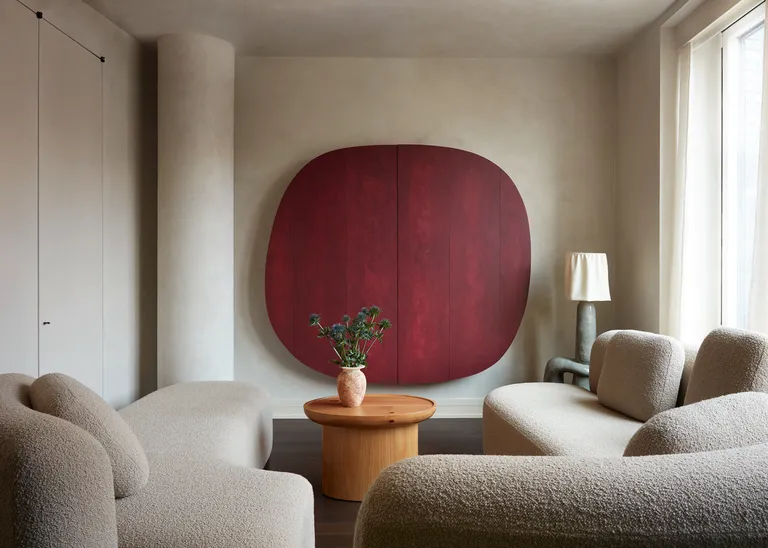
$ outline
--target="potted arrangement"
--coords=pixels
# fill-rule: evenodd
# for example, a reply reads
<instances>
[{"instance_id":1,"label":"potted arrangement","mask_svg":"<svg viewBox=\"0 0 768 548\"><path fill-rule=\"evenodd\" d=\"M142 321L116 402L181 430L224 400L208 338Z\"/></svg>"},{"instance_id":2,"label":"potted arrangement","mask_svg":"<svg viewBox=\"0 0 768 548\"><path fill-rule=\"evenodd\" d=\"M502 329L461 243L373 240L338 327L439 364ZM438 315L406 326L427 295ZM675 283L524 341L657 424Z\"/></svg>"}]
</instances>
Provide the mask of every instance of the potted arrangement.
<instances>
[{"instance_id":1,"label":"potted arrangement","mask_svg":"<svg viewBox=\"0 0 768 548\"><path fill-rule=\"evenodd\" d=\"M342 370L337 378L337 390L341 404L347 407L355 407L361 404L365 394L367 383L363 370L366 366L367 358L369 353L377 342L383 342L383 332L393 326L388 319L378 319L382 311L378 306L362 307L360 312L353 318L347 315L342 316L341 322L328 326L323 326L320 321L321 317L317 314L310 314L309 325L318 329L318 338L324 338L328 340L336 355L330 362L339 366Z\"/></svg>"}]
</instances>

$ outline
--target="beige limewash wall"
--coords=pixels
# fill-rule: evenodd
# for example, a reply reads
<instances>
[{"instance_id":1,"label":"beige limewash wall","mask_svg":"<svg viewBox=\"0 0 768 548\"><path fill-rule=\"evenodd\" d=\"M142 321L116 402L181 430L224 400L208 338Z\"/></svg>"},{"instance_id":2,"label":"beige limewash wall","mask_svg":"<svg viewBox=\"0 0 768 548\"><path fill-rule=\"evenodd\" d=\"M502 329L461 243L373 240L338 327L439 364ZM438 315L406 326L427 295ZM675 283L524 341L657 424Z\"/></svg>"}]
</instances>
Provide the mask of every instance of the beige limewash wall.
<instances>
[{"instance_id":1,"label":"beige limewash wall","mask_svg":"<svg viewBox=\"0 0 768 548\"><path fill-rule=\"evenodd\" d=\"M104 396L113 405L120 407L153 390L156 384L156 128L155 61L143 52L137 41L79 0L23 0L28 7L44 13L45 18L88 48L106 58L103 75L104 167L103 189L104 253Z\"/></svg>"},{"instance_id":2,"label":"beige limewash wall","mask_svg":"<svg viewBox=\"0 0 768 548\"><path fill-rule=\"evenodd\" d=\"M342 147L371 144L421 143L455 147L475 152L498 164L514 180L522 194L530 218L532 242L532 279L528 308L520 331L510 350L497 365L476 376L446 384L415 387L372 387L373 391L407 392L435 398L447 415L477 415L486 392L506 383L539 380L548 357L573 353L575 306L562 295L565 251L604 251L615 264L614 197L617 122L616 115L616 73L611 60L584 58L494 60L378 59L288 59L238 58L236 71L235 142L235 378L259 383L274 396L278 416L301 414L301 404L310 398L331 394L335 390L334 381L302 365L283 348L269 324L264 301L264 266L271 226L283 191L302 166L318 154ZM614 327L613 304L599 305L599 329Z\"/></svg>"},{"instance_id":3,"label":"beige limewash wall","mask_svg":"<svg viewBox=\"0 0 768 548\"><path fill-rule=\"evenodd\" d=\"M645 32L622 53L617 64L618 76L618 172L616 188L616 275L615 288L617 325L621 327L659 332L660 193L660 62L661 27L653 27Z\"/></svg>"}]
</instances>

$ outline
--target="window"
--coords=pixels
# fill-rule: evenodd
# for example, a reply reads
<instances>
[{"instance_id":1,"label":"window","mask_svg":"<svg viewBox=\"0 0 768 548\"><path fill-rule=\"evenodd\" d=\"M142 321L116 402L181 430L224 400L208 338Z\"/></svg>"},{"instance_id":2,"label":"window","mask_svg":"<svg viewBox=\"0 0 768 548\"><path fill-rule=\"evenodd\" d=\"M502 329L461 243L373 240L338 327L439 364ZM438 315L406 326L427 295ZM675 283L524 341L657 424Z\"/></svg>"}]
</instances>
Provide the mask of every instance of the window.
<instances>
[{"instance_id":1,"label":"window","mask_svg":"<svg viewBox=\"0 0 768 548\"><path fill-rule=\"evenodd\" d=\"M756 9L723 33L723 158L722 203L722 324L736 327L748 328L749 305L755 238L763 77L764 35L765 31L764 9Z\"/></svg>"},{"instance_id":2,"label":"window","mask_svg":"<svg viewBox=\"0 0 768 548\"><path fill-rule=\"evenodd\" d=\"M671 250L669 302L667 322L669 333L689 343L700 343L709 331L720 325L768 332L768 240L768 192L768 166L762 174L760 164L768 165L768 158L761 161L760 150L768 150L768 135L764 135L762 126L766 4L762 4L721 33L682 47L679 59L677 172L674 191L674 220L670 234Z\"/></svg>"}]
</instances>

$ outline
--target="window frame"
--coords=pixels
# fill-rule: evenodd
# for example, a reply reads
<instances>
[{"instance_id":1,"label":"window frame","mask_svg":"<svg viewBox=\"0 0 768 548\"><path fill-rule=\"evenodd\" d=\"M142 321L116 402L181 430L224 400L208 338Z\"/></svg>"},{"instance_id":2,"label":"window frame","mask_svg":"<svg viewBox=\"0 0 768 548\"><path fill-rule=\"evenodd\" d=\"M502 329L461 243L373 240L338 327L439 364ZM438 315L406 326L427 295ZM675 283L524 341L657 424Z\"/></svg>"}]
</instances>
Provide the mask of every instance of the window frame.
<instances>
[{"instance_id":1,"label":"window frame","mask_svg":"<svg viewBox=\"0 0 768 548\"><path fill-rule=\"evenodd\" d=\"M744 38L762 26L768 32L766 25L766 4L761 3L722 32L722 99L721 114L722 118L721 131L721 220L721 270L720 319L722 325L739 326L739 311L738 282L739 273L738 248L738 230L731 229L729 221L738 217L738 200L734 195L740 179L746 170L744 128L742 124L744 117L742 111L746 107L743 101L742 44ZM738 146L729 146L729 143L738 142Z\"/></svg>"}]
</instances>

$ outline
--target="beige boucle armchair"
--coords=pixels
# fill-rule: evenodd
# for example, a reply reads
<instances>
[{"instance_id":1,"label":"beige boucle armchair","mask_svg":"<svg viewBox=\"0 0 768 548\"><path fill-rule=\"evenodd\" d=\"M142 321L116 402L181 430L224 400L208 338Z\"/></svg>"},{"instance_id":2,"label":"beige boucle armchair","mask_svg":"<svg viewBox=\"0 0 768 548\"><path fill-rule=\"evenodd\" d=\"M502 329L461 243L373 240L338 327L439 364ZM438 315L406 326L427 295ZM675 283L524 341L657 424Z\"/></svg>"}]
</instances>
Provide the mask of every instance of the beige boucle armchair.
<instances>
[{"instance_id":1,"label":"beige boucle armchair","mask_svg":"<svg viewBox=\"0 0 768 548\"><path fill-rule=\"evenodd\" d=\"M148 481L138 492L116 499L112 464L105 445L85 430L64 419L33 409L33 379L21 374L0 374L0 548L311 548L314 544L314 513L312 488L308 481L298 475L261 470L272 449L272 421L269 395L248 383L190 383L162 388L119 412L142 446L149 466Z\"/></svg>"},{"instance_id":2,"label":"beige boucle armchair","mask_svg":"<svg viewBox=\"0 0 768 548\"><path fill-rule=\"evenodd\" d=\"M485 446L522 456L434 456L411 458L386 469L373 485L362 504L355 531L355 548L386 548L639 547L768 546L768 393L768 340L765 336L731 329L717 329L706 338L695 359L687 386L680 390L685 358L676 342L644 334L612 335L598 368L596 393L560 384L548 385L548 397L545 404L562 420L566 420L556 409L560 402L580 420L594 411L595 416L573 436L559 423L555 434L546 431L554 422L533 423L545 414L545 405L534 406L536 389L532 384L527 398L524 384L514 394L524 400L507 409L485 433L513 439ZM632 393L621 402L621 390L630 386L627 379L642 383L641 394L650 398L657 412L645 421L623 413L643 414L651 409ZM634 338L639 352L652 351L656 365L665 369L649 375L644 362L631 360ZM610 395L603 401L624 408L624 413L601 404L606 386ZM498 394L488 402L495 415L502 399ZM669 398L673 391L684 398L682 408ZM524 418L526 405L533 414ZM556 444L556 434L566 439Z\"/></svg>"}]
</instances>

